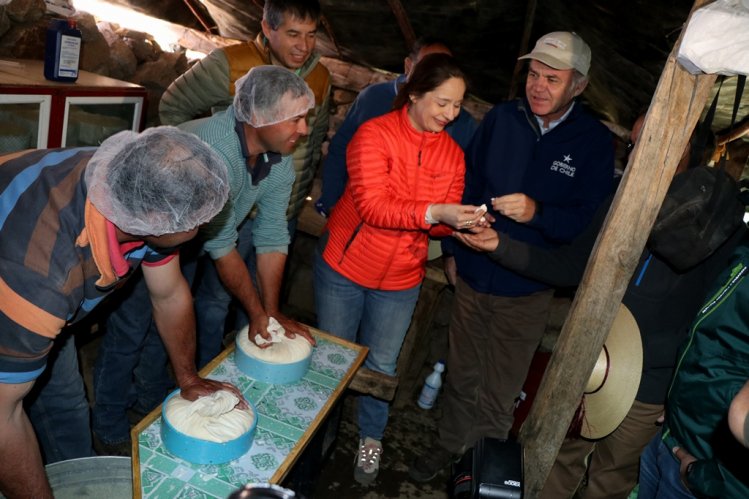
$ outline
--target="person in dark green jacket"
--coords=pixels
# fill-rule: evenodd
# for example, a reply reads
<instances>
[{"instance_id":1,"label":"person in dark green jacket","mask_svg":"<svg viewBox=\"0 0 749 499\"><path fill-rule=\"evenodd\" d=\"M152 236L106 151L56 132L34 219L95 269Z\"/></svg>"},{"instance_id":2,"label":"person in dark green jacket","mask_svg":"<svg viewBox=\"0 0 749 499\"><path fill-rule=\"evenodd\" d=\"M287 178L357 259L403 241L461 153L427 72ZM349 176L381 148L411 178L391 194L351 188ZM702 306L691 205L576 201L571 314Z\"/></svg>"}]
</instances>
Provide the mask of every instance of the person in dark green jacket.
<instances>
[{"instance_id":1,"label":"person in dark green jacket","mask_svg":"<svg viewBox=\"0 0 749 499\"><path fill-rule=\"evenodd\" d=\"M749 241L745 238L734 254L732 261L718 279L717 285L693 322L688 340L683 349L667 399L665 423L661 432L651 442L641 457L639 498L689 497L749 498L749 451L730 432L728 419L729 409L749 378L749 277Z\"/></svg>"}]
</instances>

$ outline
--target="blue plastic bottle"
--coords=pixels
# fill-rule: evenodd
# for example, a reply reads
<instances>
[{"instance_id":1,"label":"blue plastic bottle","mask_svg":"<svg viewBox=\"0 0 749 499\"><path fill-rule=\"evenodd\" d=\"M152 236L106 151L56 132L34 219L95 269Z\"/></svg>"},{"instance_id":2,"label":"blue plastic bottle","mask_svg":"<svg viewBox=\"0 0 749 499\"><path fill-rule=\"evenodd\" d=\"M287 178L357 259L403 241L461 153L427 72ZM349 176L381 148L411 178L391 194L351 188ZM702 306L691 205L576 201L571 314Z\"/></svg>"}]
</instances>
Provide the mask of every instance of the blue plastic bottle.
<instances>
[{"instance_id":1,"label":"blue plastic bottle","mask_svg":"<svg viewBox=\"0 0 749 499\"><path fill-rule=\"evenodd\" d=\"M46 79L63 82L75 82L78 77L78 73L81 45L81 32L77 29L75 19L52 19L49 24L46 35L44 75Z\"/></svg>"}]
</instances>

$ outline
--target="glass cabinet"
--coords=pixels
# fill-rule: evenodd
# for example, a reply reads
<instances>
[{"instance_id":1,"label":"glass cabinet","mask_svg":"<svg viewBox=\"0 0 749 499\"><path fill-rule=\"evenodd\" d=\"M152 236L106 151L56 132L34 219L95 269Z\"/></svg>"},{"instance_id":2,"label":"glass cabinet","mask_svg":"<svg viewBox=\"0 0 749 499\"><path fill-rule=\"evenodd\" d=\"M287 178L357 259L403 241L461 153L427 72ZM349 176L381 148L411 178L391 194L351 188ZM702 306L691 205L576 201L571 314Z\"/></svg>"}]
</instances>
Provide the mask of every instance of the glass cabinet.
<instances>
[{"instance_id":1,"label":"glass cabinet","mask_svg":"<svg viewBox=\"0 0 749 499\"><path fill-rule=\"evenodd\" d=\"M43 61L27 60L0 60L0 154L31 148L46 148L78 146L96 146L110 136L122 130L141 131L144 124L147 91L141 86L80 70L78 80L74 83L62 83L45 80L43 74Z\"/></svg>"}]
</instances>

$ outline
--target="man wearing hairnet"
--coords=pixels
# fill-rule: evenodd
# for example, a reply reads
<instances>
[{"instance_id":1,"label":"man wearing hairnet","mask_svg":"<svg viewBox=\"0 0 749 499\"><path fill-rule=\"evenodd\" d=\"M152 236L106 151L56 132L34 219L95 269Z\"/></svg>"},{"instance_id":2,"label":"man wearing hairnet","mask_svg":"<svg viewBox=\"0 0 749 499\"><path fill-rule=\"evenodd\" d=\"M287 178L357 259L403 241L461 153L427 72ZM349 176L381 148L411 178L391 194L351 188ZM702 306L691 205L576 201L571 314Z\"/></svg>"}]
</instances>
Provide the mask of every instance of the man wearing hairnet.
<instances>
[{"instance_id":1,"label":"man wearing hairnet","mask_svg":"<svg viewBox=\"0 0 749 499\"><path fill-rule=\"evenodd\" d=\"M206 227L204 248L215 265L207 265L195 294L196 309L199 321L198 366L204 365L221 351L223 330L215 327L213 316L225 316L230 295L237 299L249 317L249 339L255 341L256 334L270 340L267 330L270 316L276 318L289 335L301 334L314 343L308 328L284 316L279 309L280 288L290 239L286 219L286 211L294 179L294 173L291 155L298 141L309 132L305 117L314 106L314 95L304 80L287 69L276 66L260 66L252 69L236 82L236 92L232 106L212 117L183 124L182 128L192 131L212 147L225 161L228 167L231 191L229 203ZM237 248L238 229L253 208L258 210L253 225L251 242L257 253L257 290L244 259L246 248Z\"/></svg>"},{"instance_id":2,"label":"man wearing hairnet","mask_svg":"<svg viewBox=\"0 0 749 499\"><path fill-rule=\"evenodd\" d=\"M294 178L291 154L300 138L307 134L306 114L314 104L314 96L304 81L289 70L276 66L258 66L237 81L233 105L211 117L187 122L179 127L195 133L210 145L228 166L230 199L215 219L205 226L199 237L208 256L199 260L199 279L194 290L198 337L197 366L201 368L221 351L225 320L232 297L236 298L251 320L250 339L257 334L266 335L269 317L275 317L289 334L302 334L312 341L307 328L284 317L279 310L279 294L289 241L286 212ZM110 316L94 370L95 404L92 411L95 449L101 454L126 455L130 454L129 415L145 414L162 401L169 379L162 347L152 345L159 337L150 329L144 285L137 279L133 291ZM251 238L239 237L239 229L253 208L257 209ZM257 253L257 288L253 283L245 260L254 245ZM194 260L184 269L187 276L196 271Z\"/></svg>"},{"instance_id":3,"label":"man wearing hairnet","mask_svg":"<svg viewBox=\"0 0 749 499\"><path fill-rule=\"evenodd\" d=\"M198 378L194 363L195 325L189 288L179 269L179 257L174 248L195 236L199 226L215 216L228 198L227 170L222 160L202 142L174 127L160 127L138 134L126 131L109 138L98 148L78 148L28 151L0 157L0 458L0 491L7 497L52 498L52 492L46 478L37 441L22 402L44 370L51 368L58 388L66 389L66 406L46 424L76 425L76 408L88 409L73 347L61 350L47 366L47 358L54 340L72 324L82 319L111 292L118 288L141 263L151 297L155 319L171 358L176 378L183 392L190 400L223 388L239 393L232 385ZM61 360L67 369L53 369ZM88 427L79 437L87 439ZM82 418L87 426L88 416L85 411Z\"/></svg>"}]
</instances>

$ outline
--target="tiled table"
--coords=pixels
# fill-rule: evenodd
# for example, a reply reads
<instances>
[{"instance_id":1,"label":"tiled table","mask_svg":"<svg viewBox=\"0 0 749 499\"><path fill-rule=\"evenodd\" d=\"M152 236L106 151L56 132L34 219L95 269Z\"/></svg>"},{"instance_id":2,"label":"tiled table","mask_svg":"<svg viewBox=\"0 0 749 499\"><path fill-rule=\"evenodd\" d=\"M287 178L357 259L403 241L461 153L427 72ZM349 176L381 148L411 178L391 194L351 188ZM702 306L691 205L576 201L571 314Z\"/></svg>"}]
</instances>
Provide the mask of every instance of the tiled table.
<instances>
[{"instance_id":1,"label":"tiled table","mask_svg":"<svg viewBox=\"0 0 749 499\"><path fill-rule=\"evenodd\" d=\"M309 370L301 381L288 385L276 385L261 382L248 377L239 371L233 360L233 346L223 352L201 371L201 376L234 383L257 409L259 420L253 444L249 452L239 459L222 465L202 465L192 464L171 455L164 447L160 436L161 406L132 429L133 449L133 497L153 499L194 498L225 498L233 491L250 482L280 483L349 383L366 356L367 349L311 328L317 342Z\"/></svg>"}]
</instances>

